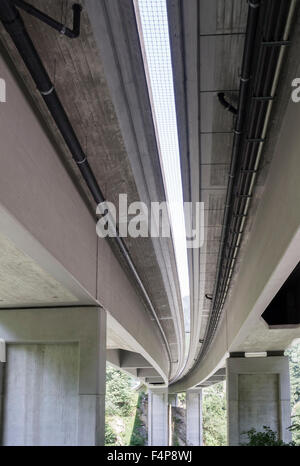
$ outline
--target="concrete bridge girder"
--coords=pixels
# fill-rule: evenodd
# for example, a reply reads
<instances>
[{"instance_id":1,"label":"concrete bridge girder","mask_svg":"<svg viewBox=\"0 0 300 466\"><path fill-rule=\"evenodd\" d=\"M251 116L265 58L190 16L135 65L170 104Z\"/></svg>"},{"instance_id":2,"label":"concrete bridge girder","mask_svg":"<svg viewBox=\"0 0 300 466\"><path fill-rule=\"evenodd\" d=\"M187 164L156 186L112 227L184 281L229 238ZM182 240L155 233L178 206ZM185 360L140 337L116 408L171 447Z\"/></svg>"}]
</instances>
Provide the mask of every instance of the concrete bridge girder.
<instances>
[{"instance_id":1,"label":"concrete bridge girder","mask_svg":"<svg viewBox=\"0 0 300 466\"><path fill-rule=\"evenodd\" d=\"M1 112L2 165L0 185L1 202L0 211L2 270L5 276L2 286L3 300L0 304L1 308L11 308L39 306L103 306L109 313L108 326L115 334L124 335L123 340L150 360L162 376L166 379L169 369L168 360L158 332L137 292L105 240L97 239L95 218L91 214L60 159L38 115L24 94L19 82L7 62L4 55L0 56L2 74L6 82L8 101L5 108L5 112ZM141 328L153 328L152 332L141 333ZM113 283L117 284L115 291L111 290Z\"/></svg>"},{"instance_id":2,"label":"concrete bridge girder","mask_svg":"<svg viewBox=\"0 0 300 466\"><path fill-rule=\"evenodd\" d=\"M297 149L299 145L299 133L297 127L300 107L291 100L291 82L299 73L299 9L297 9L290 36L291 44L286 52L284 69L280 76L272 122L263 153L257 188L253 194L253 208L249 209L244 238L240 246L237 262L216 334L208 352L198 365L179 381L171 386L171 390L180 391L210 382L216 372L223 367L230 352L240 351L252 352L284 350L299 336L299 327L269 328L261 315L300 260L300 249L299 182L300 167ZM218 156L230 159L232 145L224 142L219 146L219 138L232 137L232 122L228 113L223 115L217 99L217 92L223 89L233 98L231 91L238 90L238 73L234 68L243 55L235 48L232 53L227 47L225 54L220 53L217 43L224 34L224 42L237 33L242 36L245 30L248 5L243 2L231 2L232 8L227 9L219 16L221 6L216 1L188 2L183 4L184 14L180 16L179 1L168 1L173 58L179 132L182 145L182 162L184 190L188 192L190 183L206 190L208 179L195 181L195 175L202 171L199 164L216 163L212 170L218 170L219 163L227 165L225 160L218 160ZM195 328L191 346L190 361L186 369L191 368L201 347L209 314L210 302L205 299L205 293L211 292L217 274L210 275L209 270L213 271L214 263L213 257L217 257L218 249L205 250L191 273L202 289L201 299L197 301L197 311L203 323L194 321ZM220 239L220 229L224 204L223 197L222 177L213 177L213 171L209 179L214 181L209 192L214 195L214 202L207 205L206 230L215 240L207 243L213 248ZM209 40L216 53L208 55L201 47ZM194 200L202 200L202 189L197 193L194 186ZM196 166L188 171L189 157ZM198 293L199 289L194 287L192 293ZM200 21L200 37L197 27ZM212 82L210 89L206 86ZM201 122L199 131L199 117Z\"/></svg>"}]
</instances>

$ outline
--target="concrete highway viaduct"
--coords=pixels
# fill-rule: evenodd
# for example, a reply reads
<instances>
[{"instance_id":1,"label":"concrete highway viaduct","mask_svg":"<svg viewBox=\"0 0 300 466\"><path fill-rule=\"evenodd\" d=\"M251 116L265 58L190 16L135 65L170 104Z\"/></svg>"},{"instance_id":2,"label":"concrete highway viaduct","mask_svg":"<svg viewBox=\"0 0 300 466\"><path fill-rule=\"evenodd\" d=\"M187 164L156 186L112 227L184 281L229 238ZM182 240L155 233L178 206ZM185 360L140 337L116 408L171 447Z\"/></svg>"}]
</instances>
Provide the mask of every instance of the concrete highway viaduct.
<instances>
[{"instance_id":1,"label":"concrete highway viaduct","mask_svg":"<svg viewBox=\"0 0 300 466\"><path fill-rule=\"evenodd\" d=\"M204 247L188 250L190 289L190 345L186 348L184 317L173 242L171 238L100 239L96 233L96 203L103 198L118 205L119 193L127 193L129 201L155 202L167 200L143 57L143 45L139 35L139 18L133 0L86 0L78 3L82 6L80 32L56 26L60 34L31 12L23 1L0 0L0 77L6 84L6 102L0 102L1 167L0 176L0 416L1 445L102 445L104 440L105 376L106 361L132 374L149 388L149 445L168 445L168 406L176 393L187 392L187 444L202 445L202 388L223 380L227 380L228 444L239 445L243 431L268 425L285 441L290 441L290 396L288 362L283 352L300 334L299 260L300 256L300 105L291 99L293 79L300 78L299 53L300 46L299 1L289 0L167 0L184 200L205 203ZM30 4L61 23L72 24L71 2L60 0L31 0Z\"/></svg>"}]
</instances>

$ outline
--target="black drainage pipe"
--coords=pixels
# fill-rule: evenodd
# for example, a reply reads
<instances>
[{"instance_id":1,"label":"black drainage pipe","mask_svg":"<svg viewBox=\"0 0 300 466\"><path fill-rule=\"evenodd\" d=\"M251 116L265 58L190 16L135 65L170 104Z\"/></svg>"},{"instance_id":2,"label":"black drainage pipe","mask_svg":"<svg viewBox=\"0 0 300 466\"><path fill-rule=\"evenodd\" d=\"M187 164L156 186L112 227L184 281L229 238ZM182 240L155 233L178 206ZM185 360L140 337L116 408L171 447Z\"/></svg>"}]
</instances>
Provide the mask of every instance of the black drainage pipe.
<instances>
[{"instance_id":1,"label":"black drainage pipe","mask_svg":"<svg viewBox=\"0 0 300 466\"><path fill-rule=\"evenodd\" d=\"M61 34L73 39L78 37L80 33L80 22L81 16L82 6L78 4L74 4L72 7L73 11L73 29L68 28L63 24L55 20L36 8L26 2L22 0L12 0L15 5L46 24L56 30Z\"/></svg>"},{"instance_id":2,"label":"black drainage pipe","mask_svg":"<svg viewBox=\"0 0 300 466\"><path fill-rule=\"evenodd\" d=\"M234 114L235 116L237 113L237 109L225 99L225 94L222 92L217 94L220 104L227 110Z\"/></svg>"},{"instance_id":3,"label":"black drainage pipe","mask_svg":"<svg viewBox=\"0 0 300 466\"><path fill-rule=\"evenodd\" d=\"M56 92L48 74L28 34L23 21L18 11L9 0L0 0L0 18L5 28L9 34L22 58L31 75L49 110L69 149L90 190L97 205L105 201L104 197L99 187L82 148L64 109Z\"/></svg>"},{"instance_id":4,"label":"black drainage pipe","mask_svg":"<svg viewBox=\"0 0 300 466\"><path fill-rule=\"evenodd\" d=\"M0 19L11 38L30 73L50 112L86 183L97 205L106 201L105 199L74 130L44 66L27 31L24 23L15 5L9 0L0 0ZM115 241L129 268L134 276L146 304L153 316L160 330L168 355L170 363L171 361L171 355L169 345L164 332L155 311L150 298L132 261L122 238L116 236Z\"/></svg>"},{"instance_id":5,"label":"black drainage pipe","mask_svg":"<svg viewBox=\"0 0 300 466\"><path fill-rule=\"evenodd\" d=\"M203 358L211 342L216 330L216 326L220 315L221 309L216 303L221 271L221 262L225 252L225 241L228 225L230 209L232 207L234 195L234 183L238 165L238 161L242 140L244 133L244 124L247 111L247 103L251 80L251 67L254 54L256 33L258 22L261 0L249 0L247 27L243 56L242 69L240 78L239 101L237 112L230 169L223 220L222 225L223 225L220 242L221 246L221 252L219 253L217 265L217 274L215 287L212 299L213 303L213 309L211 317L205 333L204 344L201 349L197 359L197 364Z\"/></svg>"}]
</instances>

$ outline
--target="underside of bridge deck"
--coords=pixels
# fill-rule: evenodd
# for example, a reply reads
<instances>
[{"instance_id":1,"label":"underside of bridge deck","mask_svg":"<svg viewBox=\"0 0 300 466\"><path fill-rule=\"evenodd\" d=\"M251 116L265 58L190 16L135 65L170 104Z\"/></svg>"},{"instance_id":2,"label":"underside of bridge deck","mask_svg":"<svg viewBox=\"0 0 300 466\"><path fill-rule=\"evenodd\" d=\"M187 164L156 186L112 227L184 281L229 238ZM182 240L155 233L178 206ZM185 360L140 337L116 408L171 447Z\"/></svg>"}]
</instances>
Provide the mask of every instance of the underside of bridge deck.
<instances>
[{"instance_id":1,"label":"underside of bridge deck","mask_svg":"<svg viewBox=\"0 0 300 466\"><path fill-rule=\"evenodd\" d=\"M122 217L117 224L115 238L98 238L96 205L104 201L114 204L118 215L120 194L126 195L128 204L142 201L150 211L151 203L170 201L166 182L138 0L79 0L73 9L69 0L0 0L0 85L5 84L5 100L0 93L0 135L1 141L0 208L0 443L7 445L100 445L104 442L105 370L106 362L138 379L141 387L148 387L149 445L167 445L170 440L170 405L178 392L186 392L187 445L202 445L202 389L227 380L228 426L229 444L236 445L243 441L243 429L260 428L265 418L283 441L289 441L290 403L288 363L283 351L300 335L299 293L300 233L300 132L300 104L291 99L294 80L300 76L300 9L298 0L159 0L166 11L173 76L183 195L184 201L204 204L204 234L202 247L187 248L190 296L183 298L179 278L180 266L173 237L122 237ZM190 330L185 329L185 320L190 320Z\"/></svg>"}]
</instances>

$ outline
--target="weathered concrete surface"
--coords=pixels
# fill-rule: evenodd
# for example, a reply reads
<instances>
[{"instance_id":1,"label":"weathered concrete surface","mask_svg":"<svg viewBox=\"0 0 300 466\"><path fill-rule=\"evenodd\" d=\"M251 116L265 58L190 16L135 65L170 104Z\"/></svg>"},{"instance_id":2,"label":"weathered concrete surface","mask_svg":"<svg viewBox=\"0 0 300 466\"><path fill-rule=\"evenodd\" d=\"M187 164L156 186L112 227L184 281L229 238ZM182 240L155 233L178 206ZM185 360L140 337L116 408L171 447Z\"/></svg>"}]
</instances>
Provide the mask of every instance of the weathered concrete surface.
<instances>
[{"instance_id":1,"label":"weathered concrete surface","mask_svg":"<svg viewBox=\"0 0 300 466\"><path fill-rule=\"evenodd\" d=\"M25 344L18 345L8 345L3 404L3 432L2 445L17 446L76 445L78 434L78 381L79 377L78 370L79 349L77 344Z\"/></svg>"},{"instance_id":2,"label":"weathered concrete surface","mask_svg":"<svg viewBox=\"0 0 300 466\"><path fill-rule=\"evenodd\" d=\"M3 392L4 378L5 364L4 362L0 362L0 438L2 438L2 433L3 429L2 428L3 410Z\"/></svg>"},{"instance_id":3,"label":"weathered concrete surface","mask_svg":"<svg viewBox=\"0 0 300 466\"><path fill-rule=\"evenodd\" d=\"M289 370L289 362L287 357L264 357L262 358L229 358L227 361L227 399L228 421L228 441L229 445L238 445L247 441L248 437L244 433L253 428L258 431L262 431L264 426L269 427L278 434L279 438L286 442L291 441L291 432L287 430L291 423L290 391Z\"/></svg>"},{"instance_id":4,"label":"weathered concrete surface","mask_svg":"<svg viewBox=\"0 0 300 466\"><path fill-rule=\"evenodd\" d=\"M168 388L151 388L151 390L148 390L148 446L168 446L169 439L168 424Z\"/></svg>"},{"instance_id":5,"label":"weathered concrete surface","mask_svg":"<svg viewBox=\"0 0 300 466\"><path fill-rule=\"evenodd\" d=\"M208 387L214 384L219 383L225 380L226 380L226 369L223 367L214 372L208 379L207 379L196 387L197 388L203 388Z\"/></svg>"},{"instance_id":6,"label":"weathered concrete surface","mask_svg":"<svg viewBox=\"0 0 300 466\"><path fill-rule=\"evenodd\" d=\"M144 368L138 368L137 371L137 376L142 378L151 377L156 377L160 375L154 369Z\"/></svg>"},{"instance_id":7,"label":"weathered concrete surface","mask_svg":"<svg viewBox=\"0 0 300 466\"><path fill-rule=\"evenodd\" d=\"M104 443L104 420L106 364L106 312L96 308L75 308L55 309L0 310L0 336L6 341L8 358L5 364L2 429L2 444L7 445L100 445Z\"/></svg>"},{"instance_id":8,"label":"weathered concrete surface","mask_svg":"<svg viewBox=\"0 0 300 466\"><path fill-rule=\"evenodd\" d=\"M150 202L165 200L166 196L161 169L159 148L157 143L143 61L134 8L132 0L104 0L100 2L96 0L90 0L85 3L91 26L104 68L112 100L114 104L128 159L136 187L138 196L150 209ZM170 349L172 362L170 378L174 376L183 362L184 352L183 317L176 263L172 241L167 238L137 239L126 238L126 244L145 282L148 292L153 297L161 324L170 341ZM163 289L158 282L160 275L164 286ZM155 261L157 261L160 272L156 271ZM132 197L129 191L129 202Z\"/></svg>"},{"instance_id":9,"label":"weathered concrete surface","mask_svg":"<svg viewBox=\"0 0 300 466\"><path fill-rule=\"evenodd\" d=\"M44 270L30 257L17 248L13 242L0 233L0 251L1 257L0 280L0 307L7 307L26 306L44 304L52 304L55 302L59 304L66 303L78 303L78 298L75 296L65 287Z\"/></svg>"},{"instance_id":10,"label":"weathered concrete surface","mask_svg":"<svg viewBox=\"0 0 300 466\"><path fill-rule=\"evenodd\" d=\"M92 167L106 199L118 205L118 193L128 193L128 202L143 200L147 203L166 200L147 87L132 2L128 0L102 2L79 1L83 6L81 34L77 40L69 40L36 19L21 11L25 23L59 95ZM168 316L170 320L162 320L162 326L171 344L171 360L180 362L172 364L172 370L175 374L183 358L183 320L174 250L171 239L159 239L140 238L132 240L125 239L127 247L153 303L159 318ZM66 224L73 225L74 239L79 238L82 257L72 249L73 257L67 257L73 267L72 271L76 278L84 280L90 293L95 297L96 278L86 267L96 260L96 236L87 239L82 229L87 229L94 219L95 206L69 153L33 83L6 33L0 24L1 38L13 60L15 66L40 112L39 118L44 121L59 149L59 155L69 174L80 188L80 203L85 203L93 214L86 220L81 212L75 212L76 196L71 204L69 212L64 218ZM69 22L72 15L71 5L62 0L32 0L33 5L55 18ZM45 165L40 156L44 145L34 137L34 131L24 126L20 145L29 151L30 147L26 143L25 130L37 147L31 153L32 161L42 172ZM55 182L51 177L44 179L46 191L51 184L49 203L44 215L52 219L56 230L61 231L51 208L51 201L58 184L62 189L65 183L58 174ZM39 202L46 204L43 197L36 194L41 192L35 184L28 183L27 189L35 191L36 199L30 204L25 196L23 202L31 214ZM56 250L57 257L69 256L67 243L66 250ZM65 200L61 199L55 204L63 209ZM61 229L63 247L67 241L67 237ZM34 230L35 219L26 214ZM45 221L42 215L40 228L46 230ZM57 235L52 235L50 227L49 235L54 243ZM20 111L18 121L26 119ZM134 284L131 275L127 270L129 280ZM115 251L116 255L122 261L119 251ZM29 179L24 172L23 179ZM19 176L11 170L12 175Z\"/></svg>"},{"instance_id":11,"label":"weathered concrete surface","mask_svg":"<svg viewBox=\"0 0 300 466\"><path fill-rule=\"evenodd\" d=\"M47 286L44 282L44 295L39 278L39 270L35 270L29 259L18 251L33 252L43 263L45 258L40 251L43 246L49 255L53 256L52 262L60 263L58 283L65 268L75 281L81 285L81 292L85 297L84 304L91 304L91 298L96 296L96 277L95 273L97 262L97 239L95 229L95 222L60 160L54 147L46 134L41 120L33 110L3 55L0 54L1 77L6 80L7 102L0 105L0 136L2 142L0 184L0 221L1 233L15 244L17 250L3 237L0 245L3 258L1 265L2 274L5 275L4 286L8 296L4 298L3 306L31 304L29 293L35 286L40 288L39 294L32 293L34 304L74 304L77 299L66 291L62 291L58 285ZM35 239L37 245L31 249L29 245L23 251L23 233L17 229L16 222L20 225L19 230L26 230L27 235ZM14 291L14 297L10 295L14 283L18 284ZM53 264L48 264L48 273L52 274ZM47 275L42 276L40 280L47 281ZM12 219L9 226L8 214ZM57 287L58 296L54 293ZM21 287L20 276L23 278ZM19 263L20 269L15 265Z\"/></svg>"},{"instance_id":12,"label":"weathered concrete surface","mask_svg":"<svg viewBox=\"0 0 300 466\"><path fill-rule=\"evenodd\" d=\"M223 109L218 101L217 92L224 91L228 100L236 106L238 94L240 73L247 16L247 3L242 0L230 0L225 3L217 0L203 1L191 0L184 2L177 0L167 0L168 8L178 124L184 199L187 201L204 202L205 216L205 233L203 248L190 250L188 255L191 287L191 345L186 370L191 368L200 349L204 337L210 309L210 302L204 296L213 292L225 201L232 147L234 120L233 115Z\"/></svg>"},{"instance_id":13,"label":"weathered concrete surface","mask_svg":"<svg viewBox=\"0 0 300 466\"><path fill-rule=\"evenodd\" d=\"M102 305L112 316L108 319L110 336L127 349L141 353L158 369L163 377L167 378L169 369L168 359L155 323L147 311L134 283L120 264L106 241L98 239L96 233L96 221L79 193L60 158L56 147L43 126L41 116L34 111L4 53L0 55L1 75L6 81L7 93L7 103L0 106L0 136L3 141L1 154L0 193L1 197L0 208L0 308L78 305Z\"/></svg>"},{"instance_id":14,"label":"weathered concrete surface","mask_svg":"<svg viewBox=\"0 0 300 466\"><path fill-rule=\"evenodd\" d=\"M98 285L97 294L98 300L107 311L111 313L121 326L129 332L135 339L159 365L165 377L169 377L169 363L166 349L162 344L162 340L158 329L136 291L129 278L124 272L106 240L99 239L99 260L97 281ZM146 330L152 328L151 332ZM137 351L135 344L134 351ZM121 335L123 333L117 332Z\"/></svg>"},{"instance_id":15,"label":"weathered concrete surface","mask_svg":"<svg viewBox=\"0 0 300 466\"><path fill-rule=\"evenodd\" d=\"M258 179L259 185L255 195L257 200L250 211L246 234L239 253L240 261L225 304L222 318L210 351L185 381L181 381L172 388L181 391L203 382L210 377L220 368L224 366L228 352L241 351L260 351L285 349L295 338L299 337L299 329L284 329L270 330L261 319L261 315L300 260L300 213L299 209L300 195L299 183L300 167L298 149L300 144L298 123L300 116L300 106L291 101L291 82L294 76L299 76L300 19L298 14L292 36L292 42L281 78L276 97L270 129L263 155L262 168ZM219 207L224 208L222 201ZM213 291L206 288L206 292Z\"/></svg>"},{"instance_id":16,"label":"weathered concrete surface","mask_svg":"<svg viewBox=\"0 0 300 466\"><path fill-rule=\"evenodd\" d=\"M186 393L186 441L188 446L202 446L203 444L202 414L202 389L197 389L195 390L188 390Z\"/></svg>"}]
</instances>

